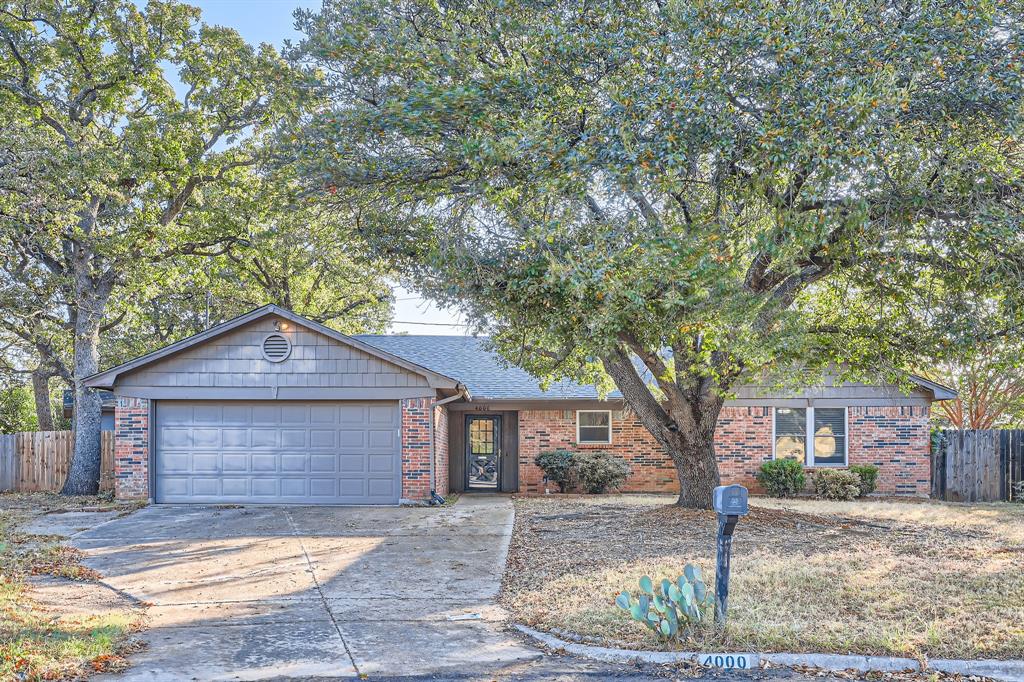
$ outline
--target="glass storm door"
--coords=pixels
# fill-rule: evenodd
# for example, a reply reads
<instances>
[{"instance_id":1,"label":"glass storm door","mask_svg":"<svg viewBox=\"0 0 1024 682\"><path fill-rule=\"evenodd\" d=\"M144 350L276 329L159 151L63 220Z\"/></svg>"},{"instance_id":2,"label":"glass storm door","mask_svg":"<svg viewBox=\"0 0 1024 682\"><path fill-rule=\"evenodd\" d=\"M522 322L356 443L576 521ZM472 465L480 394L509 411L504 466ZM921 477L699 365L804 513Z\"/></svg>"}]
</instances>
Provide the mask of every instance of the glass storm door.
<instances>
[{"instance_id":1,"label":"glass storm door","mask_svg":"<svg viewBox=\"0 0 1024 682\"><path fill-rule=\"evenodd\" d=\"M467 446L466 460L467 489L498 490L499 486L500 425L501 416L467 416L466 428L467 432L466 442Z\"/></svg>"}]
</instances>

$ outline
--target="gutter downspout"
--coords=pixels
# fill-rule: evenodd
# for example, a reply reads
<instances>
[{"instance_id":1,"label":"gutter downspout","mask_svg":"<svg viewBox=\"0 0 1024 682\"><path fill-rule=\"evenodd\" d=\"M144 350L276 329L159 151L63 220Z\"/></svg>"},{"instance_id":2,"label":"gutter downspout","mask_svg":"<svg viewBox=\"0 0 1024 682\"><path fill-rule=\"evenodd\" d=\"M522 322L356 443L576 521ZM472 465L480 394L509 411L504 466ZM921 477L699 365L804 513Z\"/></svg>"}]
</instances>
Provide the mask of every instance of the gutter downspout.
<instances>
[{"instance_id":1,"label":"gutter downspout","mask_svg":"<svg viewBox=\"0 0 1024 682\"><path fill-rule=\"evenodd\" d=\"M434 422L435 416L435 408L455 401L460 399L471 400L470 394L463 385L459 384L457 388L457 394L441 400L431 400L429 406L428 424L430 459L429 466L430 488L430 494L429 505L434 506L444 504L445 499L436 492L436 476L435 472L436 460L436 446Z\"/></svg>"}]
</instances>

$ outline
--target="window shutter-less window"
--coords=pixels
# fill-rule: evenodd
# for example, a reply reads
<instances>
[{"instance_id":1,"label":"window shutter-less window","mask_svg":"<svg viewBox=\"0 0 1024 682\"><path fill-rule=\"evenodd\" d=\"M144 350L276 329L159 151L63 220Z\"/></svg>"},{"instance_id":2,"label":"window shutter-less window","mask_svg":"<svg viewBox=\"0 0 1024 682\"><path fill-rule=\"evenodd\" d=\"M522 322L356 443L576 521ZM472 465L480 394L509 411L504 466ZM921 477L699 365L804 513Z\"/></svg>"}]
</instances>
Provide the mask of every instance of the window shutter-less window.
<instances>
[{"instance_id":1,"label":"window shutter-less window","mask_svg":"<svg viewBox=\"0 0 1024 682\"><path fill-rule=\"evenodd\" d=\"M775 457L780 459L785 458L798 460L802 462L806 462L806 424L807 414L805 408L775 408Z\"/></svg>"},{"instance_id":2,"label":"window shutter-less window","mask_svg":"<svg viewBox=\"0 0 1024 682\"><path fill-rule=\"evenodd\" d=\"M814 446L813 459L815 464L844 464L846 459L846 410L842 408L815 408L813 413L814 427Z\"/></svg>"},{"instance_id":3,"label":"window shutter-less window","mask_svg":"<svg viewBox=\"0 0 1024 682\"><path fill-rule=\"evenodd\" d=\"M610 443L611 427L610 412L604 411L579 411L578 416L578 435L580 443Z\"/></svg>"}]
</instances>

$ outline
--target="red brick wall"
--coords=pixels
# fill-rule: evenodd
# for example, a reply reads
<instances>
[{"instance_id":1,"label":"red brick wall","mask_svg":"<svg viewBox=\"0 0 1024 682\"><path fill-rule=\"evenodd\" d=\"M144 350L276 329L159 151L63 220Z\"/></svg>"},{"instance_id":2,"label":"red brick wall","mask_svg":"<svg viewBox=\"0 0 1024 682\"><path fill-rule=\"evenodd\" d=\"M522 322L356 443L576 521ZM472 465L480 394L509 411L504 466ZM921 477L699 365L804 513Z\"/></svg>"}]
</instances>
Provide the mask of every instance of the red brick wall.
<instances>
[{"instance_id":1,"label":"red brick wall","mask_svg":"<svg viewBox=\"0 0 1024 682\"><path fill-rule=\"evenodd\" d=\"M436 492L443 497L449 493L449 474L448 470L449 456L449 415L446 406L437 406L435 410L435 480Z\"/></svg>"},{"instance_id":2,"label":"red brick wall","mask_svg":"<svg viewBox=\"0 0 1024 682\"><path fill-rule=\"evenodd\" d=\"M425 398L407 399L401 402L402 498L410 500L425 500L429 498L430 486L429 472L430 452L429 424L430 400Z\"/></svg>"},{"instance_id":3,"label":"red brick wall","mask_svg":"<svg viewBox=\"0 0 1024 682\"><path fill-rule=\"evenodd\" d=\"M149 483L149 403L147 399L118 396L115 411L115 443L114 462L115 496L120 499L146 499L150 498Z\"/></svg>"},{"instance_id":4,"label":"red brick wall","mask_svg":"<svg viewBox=\"0 0 1024 682\"><path fill-rule=\"evenodd\" d=\"M543 492L543 473L534 463L535 456L543 451L557 449L582 450L604 450L628 460L633 473L623 488L624 492L678 492L674 465L649 433L630 412L612 412L612 444L576 444L575 411L520 411L519 475L521 492ZM926 495L930 487L928 407L850 407L849 412L849 464L870 463L880 467L879 491L885 493ZM716 450L723 483L740 483L757 491L755 475L761 464L772 457L772 407L725 407L720 414L716 434Z\"/></svg>"},{"instance_id":5,"label":"red brick wall","mask_svg":"<svg viewBox=\"0 0 1024 682\"><path fill-rule=\"evenodd\" d=\"M849 444L848 449L848 460L850 464L872 464L879 467L879 493L925 495L930 493L930 449L929 408L920 406L895 406L891 407L850 407L848 411Z\"/></svg>"}]
</instances>

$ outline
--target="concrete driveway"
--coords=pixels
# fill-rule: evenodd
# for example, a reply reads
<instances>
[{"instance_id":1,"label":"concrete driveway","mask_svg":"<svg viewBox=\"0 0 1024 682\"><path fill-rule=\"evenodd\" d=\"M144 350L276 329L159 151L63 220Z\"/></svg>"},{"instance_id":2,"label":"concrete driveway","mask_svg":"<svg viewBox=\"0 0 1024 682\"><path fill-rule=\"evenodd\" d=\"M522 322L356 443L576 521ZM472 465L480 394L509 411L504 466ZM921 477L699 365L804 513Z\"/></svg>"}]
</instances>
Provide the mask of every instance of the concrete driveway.
<instances>
[{"instance_id":1,"label":"concrete driveway","mask_svg":"<svg viewBox=\"0 0 1024 682\"><path fill-rule=\"evenodd\" d=\"M106 584L132 598L149 603L150 629L143 633L149 648L132 657L133 668L111 679L255 679L277 677L403 676L484 670L540 656L499 629L500 611L494 606L512 528L513 510L507 497L466 497L448 508L243 507L152 506L77 535L73 543L88 554L86 563L102 573ZM481 614L481 620L447 620L465 614Z\"/></svg>"}]
</instances>

